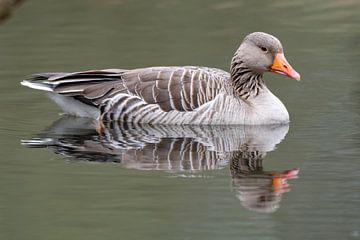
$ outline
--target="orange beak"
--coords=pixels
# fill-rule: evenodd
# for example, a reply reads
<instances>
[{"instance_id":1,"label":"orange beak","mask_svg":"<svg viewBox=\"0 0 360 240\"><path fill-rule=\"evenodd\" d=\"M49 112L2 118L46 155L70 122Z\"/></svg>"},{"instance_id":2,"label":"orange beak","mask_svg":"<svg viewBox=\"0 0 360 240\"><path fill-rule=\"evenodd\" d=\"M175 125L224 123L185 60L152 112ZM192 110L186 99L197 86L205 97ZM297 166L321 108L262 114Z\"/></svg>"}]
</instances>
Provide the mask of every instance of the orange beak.
<instances>
[{"instance_id":1,"label":"orange beak","mask_svg":"<svg viewBox=\"0 0 360 240\"><path fill-rule=\"evenodd\" d=\"M295 71L287 61L283 53L277 53L275 56L275 58L271 67L270 66L270 71L273 72L283 75L287 76L298 81L300 80L300 74Z\"/></svg>"}]
</instances>

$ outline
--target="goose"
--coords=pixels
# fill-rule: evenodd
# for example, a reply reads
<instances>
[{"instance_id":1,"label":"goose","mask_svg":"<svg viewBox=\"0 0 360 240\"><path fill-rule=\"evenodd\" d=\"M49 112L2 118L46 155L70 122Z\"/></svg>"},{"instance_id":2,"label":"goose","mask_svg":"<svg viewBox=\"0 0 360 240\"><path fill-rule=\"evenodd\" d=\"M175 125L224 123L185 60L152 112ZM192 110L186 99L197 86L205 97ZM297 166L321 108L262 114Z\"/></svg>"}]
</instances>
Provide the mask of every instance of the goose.
<instances>
[{"instance_id":1,"label":"goose","mask_svg":"<svg viewBox=\"0 0 360 240\"><path fill-rule=\"evenodd\" d=\"M124 69L115 69L93 70L69 73L44 73L36 74L21 82L22 85L47 92L48 97L59 105L66 114L95 119L99 122L115 121L157 124L183 125L258 125L285 124L289 122L289 115L285 106L266 86L263 76L265 72L271 72L287 76L296 80L300 80L300 74L295 71L285 58L281 42L275 36L262 32L254 32L245 37L231 60L230 72L215 68L190 66L171 66L149 67L128 70Z\"/></svg>"}]
</instances>

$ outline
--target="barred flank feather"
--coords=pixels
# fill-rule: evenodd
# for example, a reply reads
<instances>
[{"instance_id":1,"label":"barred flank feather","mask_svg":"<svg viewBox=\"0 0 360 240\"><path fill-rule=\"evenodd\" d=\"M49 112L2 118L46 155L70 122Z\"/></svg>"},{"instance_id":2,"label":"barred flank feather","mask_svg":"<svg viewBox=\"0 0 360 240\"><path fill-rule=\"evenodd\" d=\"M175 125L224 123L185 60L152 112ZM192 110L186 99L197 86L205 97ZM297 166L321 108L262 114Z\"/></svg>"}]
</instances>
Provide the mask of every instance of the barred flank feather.
<instances>
[{"instance_id":1,"label":"barred flank feather","mask_svg":"<svg viewBox=\"0 0 360 240\"><path fill-rule=\"evenodd\" d=\"M220 93L231 93L231 85L228 73L219 69L200 67L185 66L187 67L157 67L128 70L117 69L88 71L71 73L46 73L36 74L31 78L22 82L23 85L69 97L89 106L98 107L104 120L119 120L123 121L131 119L140 114L145 114L156 111L158 115L164 112L176 111L181 112L190 112L211 101Z\"/></svg>"}]
</instances>

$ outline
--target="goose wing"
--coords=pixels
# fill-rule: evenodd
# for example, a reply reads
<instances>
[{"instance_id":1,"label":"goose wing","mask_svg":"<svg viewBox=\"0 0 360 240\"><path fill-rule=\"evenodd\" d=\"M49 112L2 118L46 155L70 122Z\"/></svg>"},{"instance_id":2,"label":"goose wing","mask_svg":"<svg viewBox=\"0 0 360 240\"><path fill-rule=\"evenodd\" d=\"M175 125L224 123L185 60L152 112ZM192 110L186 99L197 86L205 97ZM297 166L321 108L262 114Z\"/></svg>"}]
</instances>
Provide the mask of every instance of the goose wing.
<instances>
[{"instance_id":1,"label":"goose wing","mask_svg":"<svg viewBox=\"0 0 360 240\"><path fill-rule=\"evenodd\" d=\"M202 67L184 66L186 67L156 67L142 68L130 70L116 69L97 70L69 73L43 73L35 75L30 79L22 82L22 84L33 88L57 93L63 95L72 97L86 104L98 107L105 101L113 98L120 94L127 94L131 96L136 96L148 104L157 104L162 110L167 112L172 110L183 111L191 111L211 100L215 98L217 94L226 90L229 86L229 73L219 69Z\"/></svg>"},{"instance_id":2,"label":"goose wing","mask_svg":"<svg viewBox=\"0 0 360 240\"><path fill-rule=\"evenodd\" d=\"M162 110L167 112L172 110L183 111L191 111L197 108L203 104L214 99L216 95L225 90L228 83L229 75L228 73L222 70L213 68L197 67L188 66L186 67L156 67L131 70L123 73L121 77L124 85L129 93L137 96L149 104L157 104Z\"/></svg>"}]
</instances>

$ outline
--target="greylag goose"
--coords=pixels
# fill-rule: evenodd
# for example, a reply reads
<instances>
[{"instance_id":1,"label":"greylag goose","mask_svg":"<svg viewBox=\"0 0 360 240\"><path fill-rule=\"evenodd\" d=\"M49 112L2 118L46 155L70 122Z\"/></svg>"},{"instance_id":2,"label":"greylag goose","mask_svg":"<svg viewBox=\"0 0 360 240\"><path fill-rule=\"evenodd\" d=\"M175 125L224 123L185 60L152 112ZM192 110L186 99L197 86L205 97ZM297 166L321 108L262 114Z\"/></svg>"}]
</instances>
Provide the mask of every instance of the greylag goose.
<instances>
[{"instance_id":1,"label":"greylag goose","mask_svg":"<svg viewBox=\"0 0 360 240\"><path fill-rule=\"evenodd\" d=\"M296 80L300 80L300 76L290 65L285 58L280 40L269 34L261 32L255 32L246 36L232 59L229 73L220 69L204 67L185 66L179 67L151 67L128 70L122 69L116 69L94 70L70 73L42 73L34 75L29 79L22 81L22 85L47 92L49 97L53 100L68 114L83 117L87 117L103 121L110 121L135 122L165 124L193 124L197 125L206 124L240 124L249 125L282 124L289 122L289 115L283 103L266 87L263 77L264 72L272 72L287 76Z\"/></svg>"}]
</instances>

